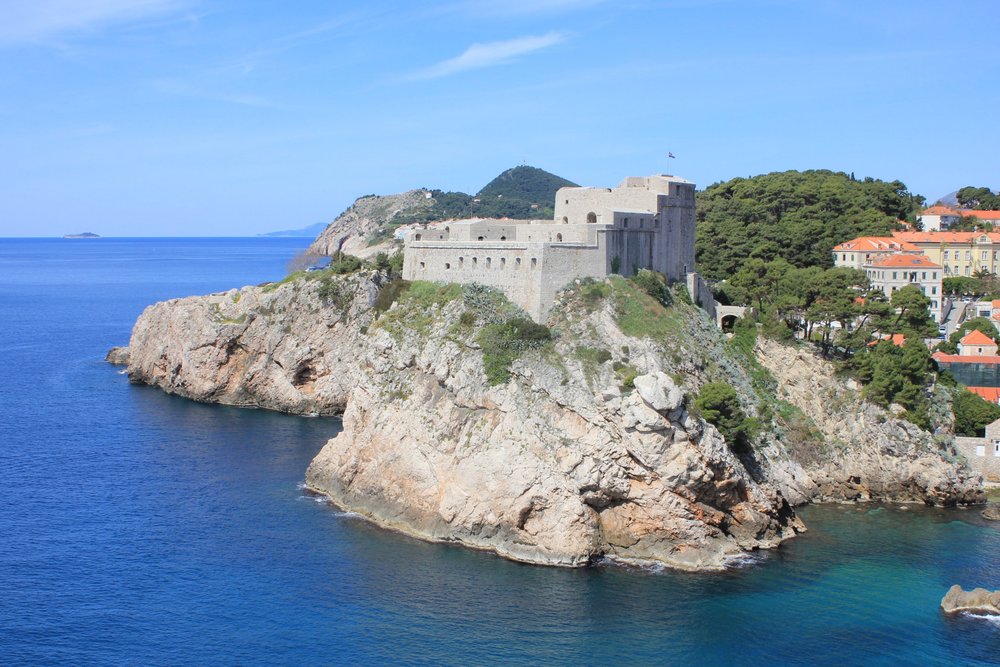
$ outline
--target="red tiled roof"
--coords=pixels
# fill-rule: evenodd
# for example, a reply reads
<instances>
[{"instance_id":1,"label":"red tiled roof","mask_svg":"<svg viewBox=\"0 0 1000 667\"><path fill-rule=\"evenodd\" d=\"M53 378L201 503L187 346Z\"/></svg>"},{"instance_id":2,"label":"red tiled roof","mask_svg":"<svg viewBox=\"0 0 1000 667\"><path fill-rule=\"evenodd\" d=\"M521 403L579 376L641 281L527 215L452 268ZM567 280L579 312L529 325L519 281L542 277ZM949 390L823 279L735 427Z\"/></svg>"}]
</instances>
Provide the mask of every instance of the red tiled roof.
<instances>
[{"instance_id":1,"label":"red tiled roof","mask_svg":"<svg viewBox=\"0 0 1000 667\"><path fill-rule=\"evenodd\" d=\"M885 334L879 335L879 340L872 341L868 343L868 347L873 347L883 341L888 341L898 347L903 347L905 343L905 335L897 333L895 334Z\"/></svg>"},{"instance_id":2,"label":"red tiled roof","mask_svg":"<svg viewBox=\"0 0 1000 667\"><path fill-rule=\"evenodd\" d=\"M946 206L940 205L936 205L922 211L922 215L959 215L958 211Z\"/></svg>"},{"instance_id":3,"label":"red tiled roof","mask_svg":"<svg viewBox=\"0 0 1000 667\"><path fill-rule=\"evenodd\" d=\"M991 301L992 308L1000 308L1000 299L996 299Z\"/></svg>"},{"instance_id":4,"label":"red tiled roof","mask_svg":"<svg viewBox=\"0 0 1000 667\"><path fill-rule=\"evenodd\" d=\"M920 268L939 269L943 267L934 263L924 255L909 254L901 253L873 259L870 264L872 266L896 268L894 267L909 268Z\"/></svg>"},{"instance_id":5,"label":"red tiled roof","mask_svg":"<svg viewBox=\"0 0 1000 667\"><path fill-rule=\"evenodd\" d=\"M840 244L834 247L834 251L843 252L847 251L856 252L890 252L896 250L906 250L919 252L920 248L908 242L890 237L859 237Z\"/></svg>"},{"instance_id":6,"label":"red tiled roof","mask_svg":"<svg viewBox=\"0 0 1000 667\"><path fill-rule=\"evenodd\" d=\"M964 345L973 345L977 346L990 345L996 345L995 341L994 341L978 329L973 329L960 340L960 343Z\"/></svg>"},{"instance_id":7,"label":"red tiled roof","mask_svg":"<svg viewBox=\"0 0 1000 667\"><path fill-rule=\"evenodd\" d=\"M985 356L966 356L946 354L941 352L937 352L932 355L933 359L938 362L957 364L969 363L994 364L1000 364L1000 355Z\"/></svg>"},{"instance_id":8,"label":"red tiled roof","mask_svg":"<svg viewBox=\"0 0 1000 667\"><path fill-rule=\"evenodd\" d=\"M981 220L996 220L1000 219L1000 211L992 210L963 210L960 214L964 217L975 217Z\"/></svg>"},{"instance_id":9,"label":"red tiled roof","mask_svg":"<svg viewBox=\"0 0 1000 667\"><path fill-rule=\"evenodd\" d=\"M988 236L993 243L1000 242L1000 233L994 232L971 232L929 231L924 232L910 231L893 231L893 238L912 243L972 243L973 240L984 235Z\"/></svg>"},{"instance_id":10,"label":"red tiled roof","mask_svg":"<svg viewBox=\"0 0 1000 667\"><path fill-rule=\"evenodd\" d=\"M1000 401L1000 388L996 387L967 387L968 390L979 395L983 398L993 403Z\"/></svg>"}]
</instances>

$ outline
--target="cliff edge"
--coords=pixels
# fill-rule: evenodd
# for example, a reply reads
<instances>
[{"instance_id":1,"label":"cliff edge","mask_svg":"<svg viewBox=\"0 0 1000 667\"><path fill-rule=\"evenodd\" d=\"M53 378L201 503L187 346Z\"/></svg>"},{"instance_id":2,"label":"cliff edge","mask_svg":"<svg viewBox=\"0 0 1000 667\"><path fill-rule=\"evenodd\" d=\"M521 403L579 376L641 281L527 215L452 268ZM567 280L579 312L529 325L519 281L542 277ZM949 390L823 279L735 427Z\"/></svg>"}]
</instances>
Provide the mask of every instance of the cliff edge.
<instances>
[{"instance_id":1,"label":"cliff edge","mask_svg":"<svg viewBox=\"0 0 1000 667\"><path fill-rule=\"evenodd\" d=\"M528 562L579 567L599 557L661 563L684 569L716 569L747 552L775 546L804 528L789 505L814 499L916 500L936 504L981 502L982 483L932 438L871 405L859 410L847 403L833 414L805 380L843 385L836 378L819 375L820 362L761 342L755 349L766 365L740 355L700 310L678 298L655 298L624 278L580 283L562 293L545 328L529 322L498 292L477 286L393 282L377 271L341 276L318 272L293 275L281 283L155 304L139 316L126 354L130 379L197 400L310 414L343 414L343 431L324 446L306 472L307 486L380 524L427 539L454 542ZM765 425L752 449L738 450L695 413L692 399L706 382L722 380L737 388L746 411ZM785 400L759 386L761 367L768 369Z\"/></svg>"}]
</instances>

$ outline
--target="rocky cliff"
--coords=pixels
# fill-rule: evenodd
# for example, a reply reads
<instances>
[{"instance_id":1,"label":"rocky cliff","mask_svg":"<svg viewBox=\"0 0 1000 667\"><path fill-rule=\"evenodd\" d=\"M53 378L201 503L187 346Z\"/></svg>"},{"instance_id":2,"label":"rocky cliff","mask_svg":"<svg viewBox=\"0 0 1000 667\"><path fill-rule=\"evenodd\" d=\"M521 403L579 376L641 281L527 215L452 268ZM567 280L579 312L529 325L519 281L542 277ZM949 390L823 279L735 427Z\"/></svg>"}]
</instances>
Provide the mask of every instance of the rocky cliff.
<instances>
[{"instance_id":1,"label":"rocky cliff","mask_svg":"<svg viewBox=\"0 0 1000 667\"><path fill-rule=\"evenodd\" d=\"M412 214L431 208L435 200L427 198L427 190L412 190L400 194L380 196L371 195L357 199L354 204L327 226L310 246L306 254L332 256L340 251L365 258L385 249L392 236L378 237L380 232L400 213Z\"/></svg>"},{"instance_id":2,"label":"rocky cliff","mask_svg":"<svg viewBox=\"0 0 1000 667\"><path fill-rule=\"evenodd\" d=\"M192 399L302 413L343 413L343 431L323 448L306 472L308 486L380 524L428 539L456 542L526 562L576 566L600 557L659 562L687 569L718 568L747 551L774 546L803 528L788 505L813 498L918 500L943 504L980 500L981 486L933 440L875 407L846 402L834 411L820 390L843 385L809 355L764 343L757 348L782 390L799 421L777 411L752 451L735 453L715 429L690 411L691 398L704 382L722 379L740 389L748 412L764 419L760 389L752 371L698 308L679 302L667 308L622 278L565 291L549 320L553 335L527 339L512 334L517 314L499 294L476 288L416 283L393 301L377 298L384 277L376 273L343 277L303 273L283 283L161 303L147 309L135 325L128 352L130 378ZM809 423L797 441L793 425Z\"/></svg>"}]
</instances>

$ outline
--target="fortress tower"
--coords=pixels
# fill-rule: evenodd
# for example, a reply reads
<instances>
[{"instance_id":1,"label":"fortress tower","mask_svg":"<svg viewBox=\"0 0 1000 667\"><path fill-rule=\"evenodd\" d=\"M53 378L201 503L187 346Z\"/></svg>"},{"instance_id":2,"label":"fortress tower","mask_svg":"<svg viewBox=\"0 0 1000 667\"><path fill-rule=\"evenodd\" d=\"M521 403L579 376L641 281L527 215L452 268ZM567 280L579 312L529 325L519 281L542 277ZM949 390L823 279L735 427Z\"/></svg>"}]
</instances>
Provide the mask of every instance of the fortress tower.
<instances>
[{"instance_id":1,"label":"fortress tower","mask_svg":"<svg viewBox=\"0 0 1000 667\"><path fill-rule=\"evenodd\" d=\"M477 283L498 287L539 322L544 322L557 291L579 278L591 277L601 279L613 274L632 276L642 268L662 272L670 282L685 280L694 270L695 212L695 184L667 174L644 177L628 177L617 188L568 187L557 190L553 221L523 220L459 220L411 231L405 237L403 277L409 280L427 280L460 283Z\"/></svg>"}]
</instances>

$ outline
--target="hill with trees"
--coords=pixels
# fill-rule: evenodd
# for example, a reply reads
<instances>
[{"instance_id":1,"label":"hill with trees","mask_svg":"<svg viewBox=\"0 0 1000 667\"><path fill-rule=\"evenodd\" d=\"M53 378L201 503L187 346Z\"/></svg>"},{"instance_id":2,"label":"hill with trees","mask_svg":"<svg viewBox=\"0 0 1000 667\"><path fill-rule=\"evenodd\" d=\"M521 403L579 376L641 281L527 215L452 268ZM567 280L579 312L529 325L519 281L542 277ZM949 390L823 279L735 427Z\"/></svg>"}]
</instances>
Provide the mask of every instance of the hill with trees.
<instances>
[{"instance_id":1,"label":"hill with trees","mask_svg":"<svg viewBox=\"0 0 1000 667\"><path fill-rule=\"evenodd\" d=\"M831 248L838 243L862 235L886 235L902 220L913 220L924 203L924 197L911 194L903 183L897 180L889 182L871 178L857 179L851 174L826 170L776 172L747 178L736 178L709 186L697 196L697 216L698 224L696 248L699 271L710 280L722 280L732 275L751 257L767 261L780 258L799 268L832 266Z\"/></svg>"},{"instance_id":2,"label":"hill with trees","mask_svg":"<svg viewBox=\"0 0 1000 667\"><path fill-rule=\"evenodd\" d=\"M577 185L575 183L539 168L521 165L505 171L491 181L475 195L437 190L431 190L433 206L411 212L403 212L393 217L392 224L399 225L414 222L427 222L447 219L480 218L549 219L554 216L553 205L556 191L561 187Z\"/></svg>"}]
</instances>

